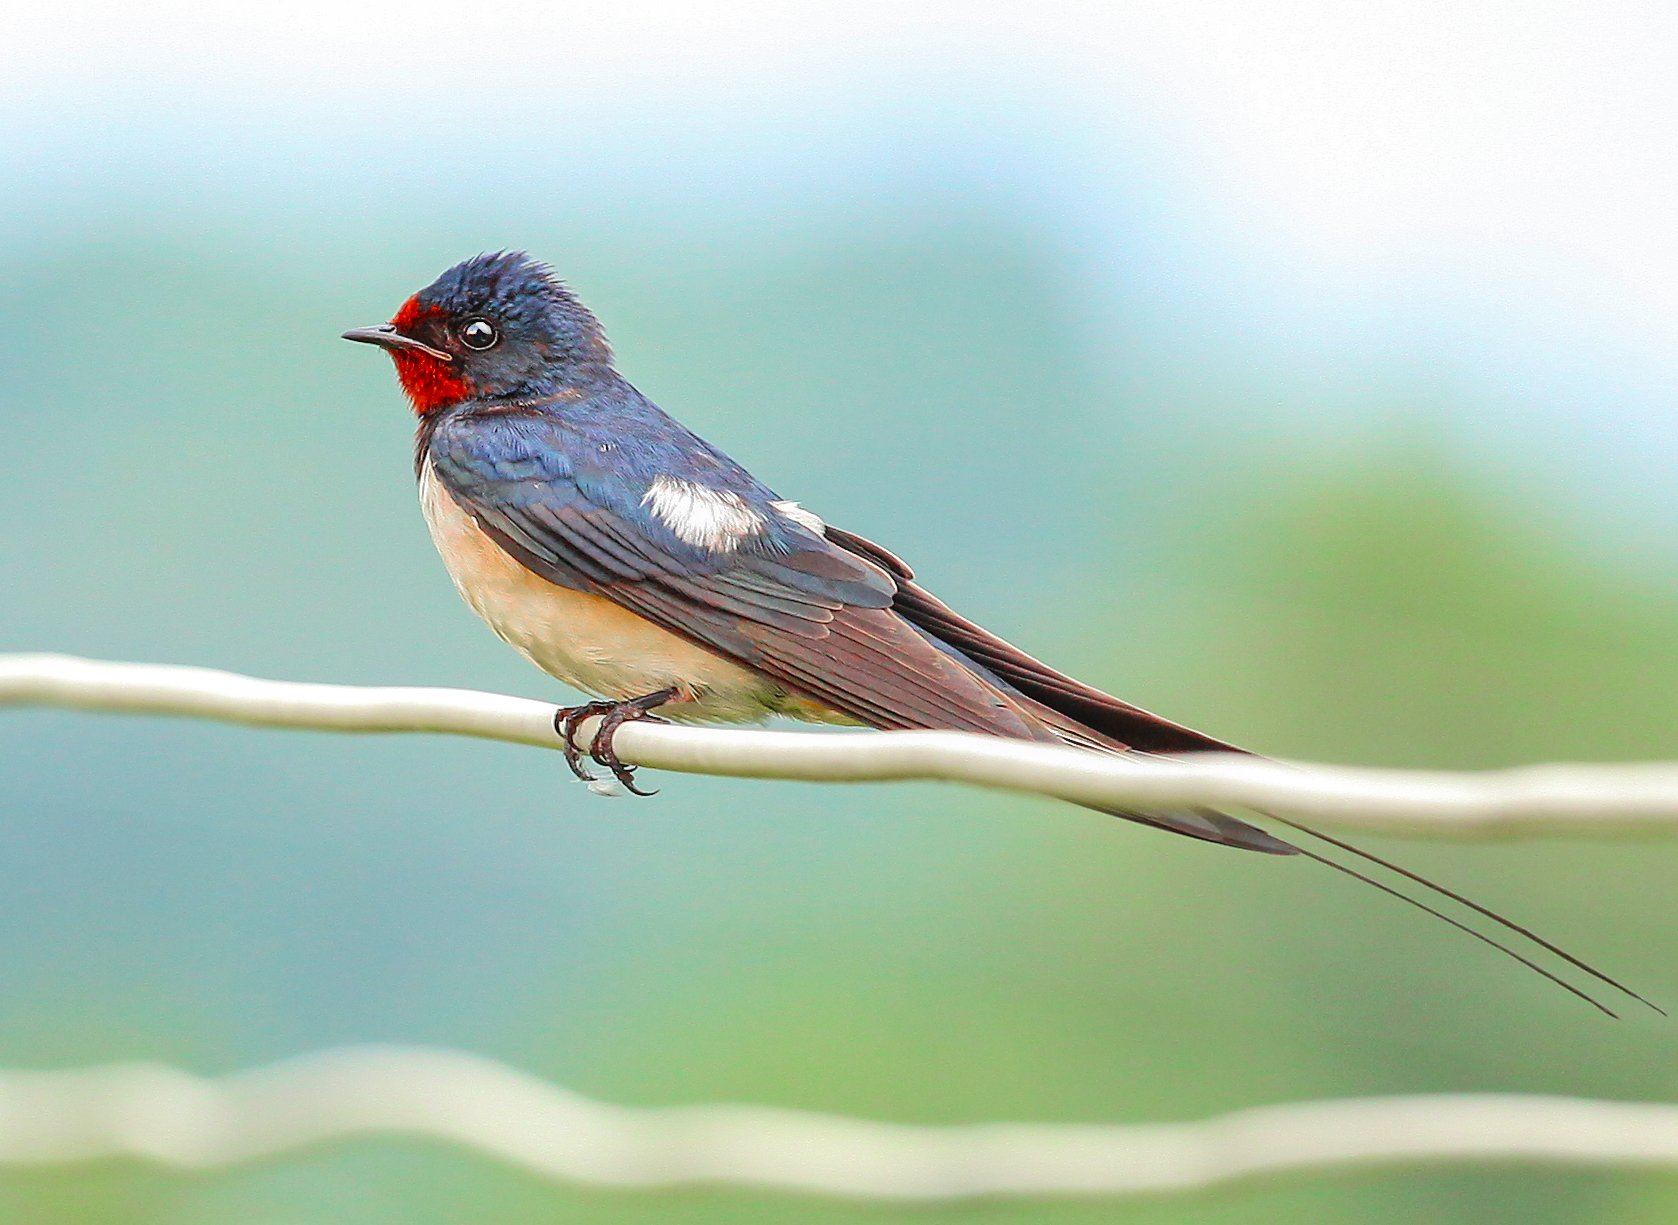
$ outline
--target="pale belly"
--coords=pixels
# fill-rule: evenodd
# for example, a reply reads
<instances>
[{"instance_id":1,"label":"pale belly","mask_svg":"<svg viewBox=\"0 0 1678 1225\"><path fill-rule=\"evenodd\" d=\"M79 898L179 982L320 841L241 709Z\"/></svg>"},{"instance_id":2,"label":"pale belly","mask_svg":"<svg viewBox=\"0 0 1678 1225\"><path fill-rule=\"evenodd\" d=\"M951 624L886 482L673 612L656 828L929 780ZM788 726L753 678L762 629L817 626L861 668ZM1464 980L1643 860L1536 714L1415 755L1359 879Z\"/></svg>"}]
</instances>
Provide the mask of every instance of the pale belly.
<instances>
[{"instance_id":1,"label":"pale belly","mask_svg":"<svg viewBox=\"0 0 1678 1225\"><path fill-rule=\"evenodd\" d=\"M659 709L662 716L692 722L758 722L773 713L816 722L853 722L849 718L777 685L773 680L659 627L603 597L569 589L541 579L502 550L459 506L426 464L420 479L420 501L429 530L453 583L468 605L503 639L543 671L588 694L607 699L629 699L673 686L691 699Z\"/></svg>"}]
</instances>

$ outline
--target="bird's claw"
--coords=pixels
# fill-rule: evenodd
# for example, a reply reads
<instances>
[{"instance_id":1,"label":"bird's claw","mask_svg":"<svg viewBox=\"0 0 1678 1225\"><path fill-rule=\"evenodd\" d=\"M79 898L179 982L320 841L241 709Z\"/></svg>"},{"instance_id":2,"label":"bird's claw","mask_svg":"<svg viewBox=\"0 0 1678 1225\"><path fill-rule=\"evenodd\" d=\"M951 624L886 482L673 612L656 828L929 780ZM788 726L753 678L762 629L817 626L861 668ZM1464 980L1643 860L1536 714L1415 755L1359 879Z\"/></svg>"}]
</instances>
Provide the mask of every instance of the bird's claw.
<instances>
[{"instance_id":1,"label":"bird's claw","mask_svg":"<svg viewBox=\"0 0 1678 1225\"><path fill-rule=\"evenodd\" d=\"M597 779L582 763L582 756L575 739L577 730L583 721L596 715L604 715L614 707L615 703L604 701L593 701L576 706L556 709L553 722L554 729L561 741L563 755L568 766L576 777L582 782L593 782Z\"/></svg>"},{"instance_id":2,"label":"bird's claw","mask_svg":"<svg viewBox=\"0 0 1678 1225\"><path fill-rule=\"evenodd\" d=\"M673 697L675 691L665 690L639 698L622 701L596 701L556 711L554 722L568 766L580 780L593 783L597 778L582 765L582 754L575 741L576 730L584 720L597 715L602 719L587 752L595 763L609 770L619 783L631 794L645 797L657 794L656 790L640 790L633 781L637 768L625 764L617 756L613 743L614 734L626 722L642 720L665 723L650 711Z\"/></svg>"},{"instance_id":3,"label":"bird's claw","mask_svg":"<svg viewBox=\"0 0 1678 1225\"><path fill-rule=\"evenodd\" d=\"M638 789L633 780L636 768L622 763L615 751L612 741L615 732L626 721L651 717L633 704L625 703L616 706L604 715L590 747L590 755L595 762L610 770L619 783L631 794L639 796L651 796L658 792Z\"/></svg>"}]
</instances>

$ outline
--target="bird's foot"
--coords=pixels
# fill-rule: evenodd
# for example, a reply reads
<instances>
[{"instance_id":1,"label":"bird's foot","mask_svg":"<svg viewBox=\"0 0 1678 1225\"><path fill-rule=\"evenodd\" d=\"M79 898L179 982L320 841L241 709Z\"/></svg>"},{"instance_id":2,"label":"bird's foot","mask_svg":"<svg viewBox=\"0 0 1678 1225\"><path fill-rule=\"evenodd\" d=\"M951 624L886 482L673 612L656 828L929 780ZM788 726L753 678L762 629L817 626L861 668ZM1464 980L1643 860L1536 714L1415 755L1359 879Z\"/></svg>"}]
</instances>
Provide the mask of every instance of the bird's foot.
<instances>
[{"instance_id":1,"label":"bird's foot","mask_svg":"<svg viewBox=\"0 0 1678 1225\"><path fill-rule=\"evenodd\" d=\"M593 701L576 706L557 708L553 721L554 730L561 740L563 755L568 766L576 777L583 782L594 782L597 778L582 764L582 754L576 744L575 736L579 726L587 718L608 713L617 704L609 701Z\"/></svg>"},{"instance_id":2,"label":"bird's foot","mask_svg":"<svg viewBox=\"0 0 1678 1225\"><path fill-rule=\"evenodd\" d=\"M574 737L579 726L584 720L597 715L601 717L600 725L589 747L589 756L598 764L608 769L622 786L633 795L650 796L657 792L640 790L633 781L636 768L623 764L613 748L613 736L624 723L634 721L665 722L650 712L678 696L675 688L667 688L641 697L619 701L596 701L556 711L555 728L560 737L567 764L578 778L591 783L596 779L583 765Z\"/></svg>"}]
</instances>

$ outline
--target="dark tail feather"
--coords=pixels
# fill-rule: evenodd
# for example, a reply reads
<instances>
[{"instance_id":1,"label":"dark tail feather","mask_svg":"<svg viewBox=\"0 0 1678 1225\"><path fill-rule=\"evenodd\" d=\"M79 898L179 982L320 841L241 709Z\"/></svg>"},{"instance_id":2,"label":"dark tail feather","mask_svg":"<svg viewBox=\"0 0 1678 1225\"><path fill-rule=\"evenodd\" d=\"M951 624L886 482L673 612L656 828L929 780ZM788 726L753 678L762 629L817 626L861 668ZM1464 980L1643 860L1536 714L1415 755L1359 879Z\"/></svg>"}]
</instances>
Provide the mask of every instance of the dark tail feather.
<instances>
[{"instance_id":1,"label":"dark tail feather","mask_svg":"<svg viewBox=\"0 0 1678 1225\"><path fill-rule=\"evenodd\" d=\"M1508 946L1416 898L1343 864L1307 849L1296 847L1297 852L1307 858L1360 881L1428 913L1453 927L1498 950L1612 1018L1618 1019L1619 1014L1583 990Z\"/></svg>"},{"instance_id":2,"label":"dark tail feather","mask_svg":"<svg viewBox=\"0 0 1678 1225\"><path fill-rule=\"evenodd\" d=\"M1420 899L1337 860L1276 837L1254 825L1215 810L1199 808L1173 813L1151 813L1115 808L1097 808L1106 813L1193 838L1241 849L1279 855L1300 855L1393 896L1492 947L1615 1019L1619 1014L1592 996L1522 953ZM1666 1010L1611 976L1526 927L1481 904L1414 871L1300 823L1268 813L1260 815L1391 872L1488 919L1593 978L1666 1017ZM1102 750L1100 742L1084 741L1079 746Z\"/></svg>"},{"instance_id":3,"label":"dark tail feather","mask_svg":"<svg viewBox=\"0 0 1678 1225\"><path fill-rule=\"evenodd\" d=\"M1522 925L1465 896L1413 871L1347 842L1285 818L1267 814L1281 824L1317 839L1395 873L1492 920L1504 928L1525 938L1600 982L1614 988L1663 1016L1668 1015L1665 1010L1626 985ZM1346 872L1351 869L1296 847L1302 854ZM1394 890L1386 890L1417 905L1416 900ZM1526 959L1504 947L1505 952L1529 965ZM1488 939L1471 928L1463 928L1482 939ZM1379 888L1386 888L1377 882L1369 881ZM1455 926L1463 926L1442 915ZM1370 879L1357 873L1350 873L1366 880Z\"/></svg>"},{"instance_id":4,"label":"dark tail feather","mask_svg":"<svg viewBox=\"0 0 1678 1225\"><path fill-rule=\"evenodd\" d=\"M1256 826L1214 810L1200 809L1178 812L1149 813L1120 808L1092 807L1097 811L1178 834L1235 848L1282 856L1300 854L1299 848L1270 834Z\"/></svg>"},{"instance_id":5,"label":"dark tail feather","mask_svg":"<svg viewBox=\"0 0 1678 1225\"><path fill-rule=\"evenodd\" d=\"M1420 899L1351 866L1295 843L1283 841L1252 825L1214 810L1198 808L1180 813L1144 813L1120 809L1097 809L1109 814L1209 842L1277 855L1300 855L1391 896L1484 943L1614 1019L1620 1014L1590 994L1511 946ZM1265 813L1270 819L1387 870L1480 914L1603 983L1665 1016L1665 1010L1612 977L1522 925L1422 875L1344 841L1288 819Z\"/></svg>"},{"instance_id":6,"label":"dark tail feather","mask_svg":"<svg viewBox=\"0 0 1678 1225\"><path fill-rule=\"evenodd\" d=\"M829 526L828 540L888 571L898 586L891 606L934 644L1014 699L1064 743L1088 750L1170 758L1189 751L1243 751L1112 697L1051 668L963 617L913 582L913 572L891 553L867 540ZM1099 811L1200 840L1275 855L1299 854L1408 903L1494 948L1610 1016L1619 1015L1600 1001L1516 950L1435 907L1346 864L1278 838L1244 820L1206 809L1159 813L1090 806ZM1625 985L1521 925L1410 870L1293 821L1271 817L1282 824L1393 873L1489 919L1595 979L1666 1016L1665 1011Z\"/></svg>"}]
</instances>

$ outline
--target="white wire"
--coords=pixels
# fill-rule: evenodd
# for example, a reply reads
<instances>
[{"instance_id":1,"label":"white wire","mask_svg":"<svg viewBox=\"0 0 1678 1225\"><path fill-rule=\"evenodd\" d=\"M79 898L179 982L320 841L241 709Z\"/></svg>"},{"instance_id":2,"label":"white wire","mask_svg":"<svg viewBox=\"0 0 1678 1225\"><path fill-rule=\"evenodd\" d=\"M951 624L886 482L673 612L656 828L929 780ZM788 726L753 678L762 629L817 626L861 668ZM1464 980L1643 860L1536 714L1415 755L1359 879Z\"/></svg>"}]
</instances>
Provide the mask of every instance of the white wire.
<instances>
[{"instance_id":1,"label":"white wire","mask_svg":"<svg viewBox=\"0 0 1678 1225\"><path fill-rule=\"evenodd\" d=\"M125 1156L192 1171L228 1166L356 1137L403 1136L443 1141L505 1162L548 1180L607 1186L727 1185L873 1200L941 1201L978 1197L1122 1196L1191 1191L1284 1172L1323 1172L1352 1167L1514 1162L1597 1167L1678 1169L1678 1106L1519 1095L1441 1095L1306 1102L1245 1110L1198 1122L1133 1125L982 1124L938 1127L899 1125L755 1106L713 1105L636 1110L599 1102L486 1059L447 1049L368 1046L327 1051L214 1080L157 1064L124 1064L68 1071L0 1071L0 1164L59 1164Z\"/></svg>"},{"instance_id":2,"label":"white wire","mask_svg":"<svg viewBox=\"0 0 1678 1225\"><path fill-rule=\"evenodd\" d=\"M627 762L672 771L825 782L944 780L1110 806L1163 810L1198 806L1260 809L1349 828L1434 836L1585 834L1678 828L1678 764L1542 765L1482 773L1383 770L1275 762L1230 755L1197 755L1191 760L1128 759L952 732L816 733L697 728L631 723L619 731L615 746ZM436 688L374 688L264 680L204 668L94 661L56 654L0 655L0 705L47 705L100 711L177 715L268 726L347 732L440 732L557 748L550 703L474 691Z\"/></svg>"},{"instance_id":3,"label":"white wire","mask_svg":"<svg viewBox=\"0 0 1678 1225\"><path fill-rule=\"evenodd\" d=\"M1300 1103L1252 1109L1196 1123L1111 1126L992 1124L937 1128L894 1125L749 1106L709 1106L640 1110L600 1103L487 1060L445 1049L367 1047L325 1052L216 1081L149 1063L60 1072L0 1071L0 1164L61 1163L124 1155L191 1170L223 1166L347 1137L396 1134L450 1141L552 1179L615 1186L725 1184L869 1199L936 1201L980 1196L1133 1195L1193 1190L1262 1175L1368 1165L1509 1161L1678 1169L1678 1106L1515 1095L1447 1095ZM629 724L616 742L625 760L669 770L817 781L951 780L1110 805L1252 807L1352 826L1412 833L1587 833L1678 826L1678 766L1541 766L1476 775L1289 765L1236 757L1134 762L952 733L801 734ZM0 703L171 715L327 731L431 731L556 747L551 704L466 690L360 687L268 681L199 668L100 662L53 655L0 655Z\"/></svg>"}]
</instances>

